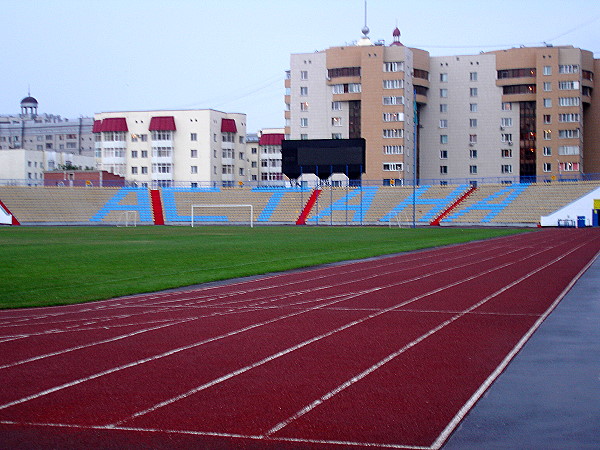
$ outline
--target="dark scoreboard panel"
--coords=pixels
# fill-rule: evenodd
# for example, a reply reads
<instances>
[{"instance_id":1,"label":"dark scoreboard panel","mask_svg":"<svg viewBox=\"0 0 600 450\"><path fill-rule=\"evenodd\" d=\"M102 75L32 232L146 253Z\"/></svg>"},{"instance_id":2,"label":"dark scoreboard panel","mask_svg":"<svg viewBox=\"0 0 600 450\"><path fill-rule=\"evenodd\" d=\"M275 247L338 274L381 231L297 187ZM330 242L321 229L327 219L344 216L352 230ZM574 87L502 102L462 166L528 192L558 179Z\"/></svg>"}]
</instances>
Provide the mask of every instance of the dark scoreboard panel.
<instances>
[{"instance_id":1,"label":"dark scoreboard panel","mask_svg":"<svg viewBox=\"0 0 600 450\"><path fill-rule=\"evenodd\" d=\"M365 170L365 139L331 139L309 140L282 140L282 172L291 179L298 178L301 174L312 173L323 179L328 177L333 173L345 173L352 179L358 179Z\"/></svg>"}]
</instances>

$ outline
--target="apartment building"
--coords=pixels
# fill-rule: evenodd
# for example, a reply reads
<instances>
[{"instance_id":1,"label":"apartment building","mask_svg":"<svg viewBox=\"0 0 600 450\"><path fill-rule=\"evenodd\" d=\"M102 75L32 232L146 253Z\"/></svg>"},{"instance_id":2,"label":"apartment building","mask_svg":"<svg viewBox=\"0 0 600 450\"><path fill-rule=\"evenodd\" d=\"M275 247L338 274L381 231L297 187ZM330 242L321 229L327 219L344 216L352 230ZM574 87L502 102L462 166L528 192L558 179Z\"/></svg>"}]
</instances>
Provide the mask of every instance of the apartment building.
<instances>
[{"instance_id":1,"label":"apartment building","mask_svg":"<svg viewBox=\"0 0 600 450\"><path fill-rule=\"evenodd\" d=\"M600 67L592 52L570 46L515 48L472 55L433 57L426 51L404 46L400 41L400 32L396 27L391 45L370 41L366 34L354 45L335 47L314 53L292 54L285 84L286 139L328 139L361 137L366 139L366 170L363 179L385 184L410 182L413 177L441 184L472 182L486 178L495 182L529 181L577 178L586 173L600 173L600 101L593 105L594 74Z\"/></svg>"},{"instance_id":2,"label":"apartment building","mask_svg":"<svg viewBox=\"0 0 600 450\"><path fill-rule=\"evenodd\" d=\"M43 174L44 170L53 170L65 165L79 166L83 168L94 167L94 147L92 131L93 119L84 117L69 119L54 114L38 113L39 103L34 97L27 96L20 102L21 114L0 115L0 182L6 183L17 184L24 182L31 184L42 183Z\"/></svg>"},{"instance_id":3,"label":"apartment building","mask_svg":"<svg viewBox=\"0 0 600 450\"><path fill-rule=\"evenodd\" d=\"M153 111L104 112L96 114L94 123L95 147L98 169L124 176L126 180L142 186L164 186L199 187L211 185L232 186L249 180L248 159L246 152L246 114L229 113L208 109L203 110Z\"/></svg>"}]
</instances>

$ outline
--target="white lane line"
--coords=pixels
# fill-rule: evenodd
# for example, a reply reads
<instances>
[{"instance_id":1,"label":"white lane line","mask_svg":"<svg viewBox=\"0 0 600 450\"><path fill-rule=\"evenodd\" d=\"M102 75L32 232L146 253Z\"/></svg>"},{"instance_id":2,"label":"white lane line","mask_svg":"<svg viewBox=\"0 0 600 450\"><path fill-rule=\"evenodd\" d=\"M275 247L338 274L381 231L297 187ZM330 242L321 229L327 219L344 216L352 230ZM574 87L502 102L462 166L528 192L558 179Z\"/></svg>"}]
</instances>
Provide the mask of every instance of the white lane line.
<instances>
[{"instance_id":1,"label":"white lane line","mask_svg":"<svg viewBox=\"0 0 600 450\"><path fill-rule=\"evenodd\" d=\"M246 372L306 346L349 328L392 311L426 297L482 276L516 263L516 261L512 261L488 270L479 273L419 295L408 300L348 323L335 329L309 339L241 368L222 376L179 395L158 403L144 410L138 412L126 418L114 423L113 425L119 425L125 422L157 410L178 401ZM392 287L395 285L393 284L384 286L373 288L365 292L359 292L345 300ZM522 261L536 255L531 254L518 261Z\"/></svg>"},{"instance_id":2,"label":"white lane line","mask_svg":"<svg viewBox=\"0 0 600 450\"><path fill-rule=\"evenodd\" d=\"M364 378L403 353L465 315L466 314L481 306L490 300L544 269L566 257L566 256L585 245L583 244L546 263L541 266L482 299L482 300L456 315L438 325L411 342L396 351L391 353L372 366L343 383L298 411L293 415L282 421L267 431L264 435L269 436L279 431L333 397Z\"/></svg>"},{"instance_id":3,"label":"white lane line","mask_svg":"<svg viewBox=\"0 0 600 450\"><path fill-rule=\"evenodd\" d=\"M495 381L543 322L558 305L571 289L574 285L597 259L600 254L600 251L591 259L571 281L542 315L538 319L497 367L479 388L463 406L445 428L432 445L431 448L435 450L440 448L474 405L491 385Z\"/></svg>"}]
</instances>

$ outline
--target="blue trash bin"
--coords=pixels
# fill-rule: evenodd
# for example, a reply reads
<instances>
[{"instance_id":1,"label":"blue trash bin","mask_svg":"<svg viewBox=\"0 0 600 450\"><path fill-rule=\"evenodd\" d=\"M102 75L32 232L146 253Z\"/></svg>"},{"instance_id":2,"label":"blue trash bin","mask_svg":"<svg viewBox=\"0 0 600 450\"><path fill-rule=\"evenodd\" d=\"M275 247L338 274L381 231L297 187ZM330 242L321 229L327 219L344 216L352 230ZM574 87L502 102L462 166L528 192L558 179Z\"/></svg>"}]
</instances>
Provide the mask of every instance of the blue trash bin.
<instances>
[{"instance_id":1,"label":"blue trash bin","mask_svg":"<svg viewBox=\"0 0 600 450\"><path fill-rule=\"evenodd\" d=\"M586 220L585 216L577 216L577 226L578 228L582 228L586 227L585 218Z\"/></svg>"}]
</instances>

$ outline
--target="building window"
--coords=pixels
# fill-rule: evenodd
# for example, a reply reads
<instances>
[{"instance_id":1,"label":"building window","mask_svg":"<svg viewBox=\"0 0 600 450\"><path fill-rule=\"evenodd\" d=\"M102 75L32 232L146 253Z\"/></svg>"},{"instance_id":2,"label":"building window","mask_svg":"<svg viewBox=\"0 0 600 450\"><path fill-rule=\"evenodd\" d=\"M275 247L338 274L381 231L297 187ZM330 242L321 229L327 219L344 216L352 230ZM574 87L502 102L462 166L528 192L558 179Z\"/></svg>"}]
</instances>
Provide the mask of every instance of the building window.
<instances>
[{"instance_id":1,"label":"building window","mask_svg":"<svg viewBox=\"0 0 600 450\"><path fill-rule=\"evenodd\" d=\"M552 138L552 131L550 130L543 130L543 139L546 140L551 140Z\"/></svg>"},{"instance_id":2,"label":"building window","mask_svg":"<svg viewBox=\"0 0 600 450\"><path fill-rule=\"evenodd\" d=\"M512 127L512 118L501 118L501 127Z\"/></svg>"},{"instance_id":3,"label":"building window","mask_svg":"<svg viewBox=\"0 0 600 450\"><path fill-rule=\"evenodd\" d=\"M546 146L544 147L543 148L543 156L550 156L552 155L552 151L551 147Z\"/></svg>"},{"instance_id":4,"label":"building window","mask_svg":"<svg viewBox=\"0 0 600 450\"><path fill-rule=\"evenodd\" d=\"M448 126L448 120L446 119L440 119L439 124L439 128L447 128Z\"/></svg>"},{"instance_id":5,"label":"building window","mask_svg":"<svg viewBox=\"0 0 600 450\"><path fill-rule=\"evenodd\" d=\"M190 136L190 140L193 141L197 141L197 133L191 133Z\"/></svg>"},{"instance_id":6,"label":"building window","mask_svg":"<svg viewBox=\"0 0 600 450\"><path fill-rule=\"evenodd\" d=\"M552 106L552 99L548 98L544 98L543 101L543 106L547 108L551 108Z\"/></svg>"},{"instance_id":7,"label":"building window","mask_svg":"<svg viewBox=\"0 0 600 450\"><path fill-rule=\"evenodd\" d=\"M550 66L544 66L543 69L543 75L552 75L552 67Z\"/></svg>"},{"instance_id":8,"label":"building window","mask_svg":"<svg viewBox=\"0 0 600 450\"><path fill-rule=\"evenodd\" d=\"M193 158L197 158L198 156L198 151L196 149L192 149L191 151L190 149L190 157Z\"/></svg>"},{"instance_id":9,"label":"building window","mask_svg":"<svg viewBox=\"0 0 600 450\"><path fill-rule=\"evenodd\" d=\"M383 89L400 89L404 87L404 80L396 79L392 80L383 80Z\"/></svg>"},{"instance_id":10,"label":"building window","mask_svg":"<svg viewBox=\"0 0 600 450\"><path fill-rule=\"evenodd\" d=\"M573 114L559 114L559 122L580 122L580 114L576 113L571 113Z\"/></svg>"},{"instance_id":11,"label":"building window","mask_svg":"<svg viewBox=\"0 0 600 450\"><path fill-rule=\"evenodd\" d=\"M566 162L564 163L559 163L559 171L568 171L566 172L575 171L579 171L579 163L575 162Z\"/></svg>"},{"instance_id":12,"label":"building window","mask_svg":"<svg viewBox=\"0 0 600 450\"><path fill-rule=\"evenodd\" d=\"M394 113L383 113L383 121L386 122L403 122L404 120L404 113L398 112Z\"/></svg>"},{"instance_id":13,"label":"building window","mask_svg":"<svg viewBox=\"0 0 600 450\"><path fill-rule=\"evenodd\" d=\"M440 82L448 82L448 73L440 73Z\"/></svg>"},{"instance_id":14,"label":"building window","mask_svg":"<svg viewBox=\"0 0 600 450\"><path fill-rule=\"evenodd\" d=\"M151 139L154 141L168 141L172 140L172 131L160 130L156 130L158 131L152 131Z\"/></svg>"},{"instance_id":15,"label":"building window","mask_svg":"<svg viewBox=\"0 0 600 450\"><path fill-rule=\"evenodd\" d=\"M334 101L333 103L332 101L332 105L331 109L334 111L338 111L342 110L342 102L338 101Z\"/></svg>"},{"instance_id":16,"label":"building window","mask_svg":"<svg viewBox=\"0 0 600 450\"><path fill-rule=\"evenodd\" d=\"M448 144L448 135L440 135L440 144Z\"/></svg>"},{"instance_id":17,"label":"building window","mask_svg":"<svg viewBox=\"0 0 600 450\"><path fill-rule=\"evenodd\" d=\"M342 134L340 133L332 133L331 138L334 139L342 139Z\"/></svg>"},{"instance_id":18,"label":"building window","mask_svg":"<svg viewBox=\"0 0 600 450\"><path fill-rule=\"evenodd\" d=\"M477 97L478 95L478 88L470 88L470 97Z\"/></svg>"},{"instance_id":19,"label":"building window","mask_svg":"<svg viewBox=\"0 0 600 450\"><path fill-rule=\"evenodd\" d=\"M142 150L141 153L141 157L144 158L148 158L148 151L146 150Z\"/></svg>"},{"instance_id":20,"label":"building window","mask_svg":"<svg viewBox=\"0 0 600 450\"><path fill-rule=\"evenodd\" d=\"M443 98L447 98L448 96L448 89L440 89L440 97Z\"/></svg>"},{"instance_id":21,"label":"building window","mask_svg":"<svg viewBox=\"0 0 600 450\"><path fill-rule=\"evenodd\" d=\"M190 167L191 171L191 174L197 174L198 172L198 166L192 166Z\"/></svg>"},{"instance_id":22,"label":"building window","mask_svg":"<svg viewBox=\"0 0 600 450\"><path fill-rule=\"evenodd\" d=\"M504 174L511 174L512 172L512 165L508 164L506 164L501 166L501 173Z\"/></svg>"},{"instance_id":23,"label":"building window","mask_svg":"<svg viewBox=\"0 0 600 450\"><path fill-rule=\"evenodd\" d=\"M404 62L400 61L401 62L385 62L383 65L383 71L386 72L399 72L404 70Z\"/></svg>"},{"instance_id":24,"label":"building window","mask_svg":"<svg viewBox=\"0 0 600 450\"><path fill-rule=\"evenodd\" d=\"M383 132L383 138L403 138L404 136L404 130L402 129L384 129Z\"/></svg>"},{"instance_id":25,"label":"building window","mask_svg":"<svg viewBox=\"0 0 600 450\"><path fill-rule=\"evenodd\" d=\"M543 116L543 120L544 124L551 124L551 116L550 114L546 114L544 115Z\"/></svg>"},{"instance_id":26,"label":"building window","mask_svg":"<svg viewBox=\"0 0 600 450\"><path fill-rule=\"evenodd\" d=\"M448 157L448 151L446 150L440 150L440 159L447 159Z\"/></svg>"},{"instance_id":27,"label":"building window","mask_svg":"<svg viewBox=\"0 0 600 450\"><path fill-rule=\"evenodd\" d=\"M308 94L308 87L300 87L300 95L303 96L307 96Z\"/></svg>"},{"instance_id":28,"label":"building window","mask_svg":"<svg viewBox=\"0 0 600 450\"><path fill-rule=\"evenodd\" d=\"M579 106L580 104L580 98L578 97L560 97L559 100L559 106Z\"/></svg>"},{"instance_id":29,"label":"building window","mask_svg":"<svg viewBox=\"0 0 600 450\"><path fill-rule=\"evenodd\" d=\"M511 158L512 156L512 149L501 149L501 157L504 158Z\"/></svg>"},{"instance_id":30,"label":"building window","mask_svg":"<svg viewBox=\"0 0 600 450\"><path fill-rule=\"evenodd\" d=\"M167 174L171 173L172 165L168 163L155 163L153 164L152 165L152 172L155 173L160 173Z\"/></svg>"},{"instance_id":31,"label":"building window","mask_svg":"<svg viewBox=\"0 0 600 450\"><path fill-rule=\"evenodd\" d=\"M558 153L560 155L579 155L580 150L579 146L559 146Z\"/></svg>"},{"instance_id":32,"label":"building window","mask_svg":"<svg viewBox=\"0 0 600 450\"><path fill-rule=\"evenodd\" d=\"M569 139L580 138L580 130L579 128L577 129L559 130L559 139Z\"/></svg>"},{"instance_id":33,"label":"building window","mask_svg":"<svg viewBox=\"0 0 600 450\"><path fill-rule=\"evenodd\" d=\"M136 150L132 150L131 153L131 157L134 158L138 158L138 151Z\"/></svg>"},{"instance_id":34,"label":"building window","mask_svg":"<svg viewBox=\"0 0 600 450\"><path fill-rule=\"evenodd\" d=\"M552 164L550 163L545 162L544 164L543 162L543 171L546 172L551 172L552 170Z\"/></svg>"},{"instance_id":35,"label":"building window","mask_svg":"<svg viewBox=\"0 0 600 450\"><path fill-rule=\"evenodd\" d=\"M332 117L331 120L331 125L335 127L339 127L342 126L342 118L340 117Z\"/></svg>"},{"instance_id":36,"label":"building window","mask_svg":"<svg viewBox=\"0 0 600 450\"><path fill-rule=\"evenodd\" d=\"M308 134L301 134L300 137L301 140L308 140Z\"/></svg>"},{"instance_id":37,"label":"building window","mask_svg":"<svg viewBox=\"0 0 600 450\"><path fill-rule=\"evenodd\" d=\"M440 113L447 113L448 111L448 105L446 104L440 104Z\"/></svg>"},{"instance_id":38,"label":"building window","mask_svg":"<svg viewBox=\"0 0 600 450\"><path fill-rule=\"evenodd\" d=\"M308 78L308 71L303 70L300 72L300 76L301 80L307 80Z\"/></svg>"},{"instance_id":39,"label":"building window","mask_svg":"<svg viewBox=\"0 0 600 450\"><path fill-rule=\"evenodd\" d=\"M477 126L477 119L469 119L469 124L470 128L476 128Z\"/></svg>"},{"instance_id":40,"label":"building window","mask_svg":"<svg viewBox=\"0 0 600 450\"><path fill-rule=\"evenodd\" d=\"M386 171L402 171L403 169L403 163L383 163L383 170Z\"/></svg>"},{"instance_id":41,"label":"building window","mask_svg":"<svg viewBox=\"0 0 600 450\"><path fill-rule=\"evenodd\" d=\"M559 65L559 73L562 74L567 74L578 73L579 71L579 66L577 65Z\"/></svg>"},{"instance_id":42,"label":"building window","mask_svg":"<svg viewBox=\"0 0 600 450\"><path fill-rule=\"evenodd\" d=\"M308 102L301 102L300 105L300 110L303 111L308 111Z\"/></svg>"},{"instance_id":43,"label":"building window","mask_svg":"<svg viewBox=\"0 0 600 450\"><path fill-rule=\"evenodd\" d=\"M402 96L385 96L382 101L384 106L385 105L399 105L404 104L404 97Z\"/></svg>"},{"instance_id":44,"label":"building window","mask_svg":"<svg viewBox=\"0 0 600 450\"><path fill-rule=\"evenodd\" d=\"M543 89L545 92L549 92L552 91L552 83L550 82L544 82L543 85Z\"/></svg>"},{"instance_id":45,"label":"building window","mask_svg":"<svg viewBox=\"0 0 600 450\"><path fill-rule=\"evenodd\" d=\"M448 167L447 165L444 165L440 166L440 174L442 175L446 175L448 172Z\"/></svg>"},{"instance_id":46,"label":"building window","mask_svg":"<svg viewBox=\"0 0 600 450\"><path fill-rule=\"evenodd\" d=\"M301 118L300 121L300 126L303 127L308 127L308 118Z\"/></svg>"},{"instance_id":47,"label":"building window","mask_svg":"<svg viewBox=\"0 0 600 450\"><path fill-rule=\"evenodd\" d=\"M512 133L502 133L501 136L501 142L506 143L512 143Z\"/></svg>"},{"instance_id":48,"label":"building window","mask_svg":"<svg viewBox=\"0 0 600 450\"><path fill-rule=\"evenodd\" d=\"M478 73L476 72L470 72L470 73L469 77L470 81L477 81L478 79Z\"/></svg>"},{"instance_id":49,"label":"building window","mask_svg":"<svg viewBox=\"0 0 600 450\"><path fill-rule=\"evenodd\" d=\"M504 111L508 111L512 110L512 103L508 102L503 102L502 105L502 110Z\"/></svg>"},{"instance_id":50,"label":"building window","mask_svg":"<svg viewBox=\"0 0 600 450\"><path fill-rule=\"evenodd\" d=\"M469 155L470 159L477 159L478 155L478 151L474 149L470 149L472 150L469 150Z\"/></svg>"},{"instance_id":51,"label":"building window","mask_svg":"<svg viewBox=\"0 0 600 450\"><path fill-rule=\"evenodd\" d=\"M136 174L138 174L138 167L132 166L131 169L131 173L135 175Z\"/></svg>"},{"instance_id":52,"label":"building window","mask_svg":"<svg viewBox=\"0 0 600 450\"><path fill-rule=\"evenodd\" d=\"M477 174L477 165L470 165L469 168L469 173L472 174Z\"/></svg>"},{"instance_id":53,"label":"building window","mask_svg":"<svg viewBox=\"0 0 600 450\"><path fill-rule=\"evenodd\" d=\"M477 134L470 134L469 137L469 144L476 144L477 142Z\"/></svg>"},{"instance_id":54,"label":"building window","mask_svg":"<svg viewBox=\"0 0 600 450\"><path fill-rule=\"evenodd\" d=\"M403 154L404 147L400 145L387 145L383 147L383 153L387 155L392 154Z\"/></svg>"},{"instance_id":55,"label":"building window","mask_svg":"<svg viewBox=\"0 0 600 450\"><path fill-rule=\"evenodd\" d=\"M470 103L470 112L474 112L473 113L478 111L478 104L476 103Z\"/></svg>"}]
</instances>

